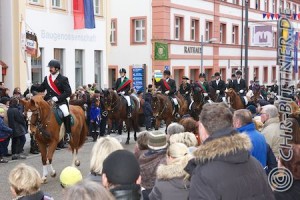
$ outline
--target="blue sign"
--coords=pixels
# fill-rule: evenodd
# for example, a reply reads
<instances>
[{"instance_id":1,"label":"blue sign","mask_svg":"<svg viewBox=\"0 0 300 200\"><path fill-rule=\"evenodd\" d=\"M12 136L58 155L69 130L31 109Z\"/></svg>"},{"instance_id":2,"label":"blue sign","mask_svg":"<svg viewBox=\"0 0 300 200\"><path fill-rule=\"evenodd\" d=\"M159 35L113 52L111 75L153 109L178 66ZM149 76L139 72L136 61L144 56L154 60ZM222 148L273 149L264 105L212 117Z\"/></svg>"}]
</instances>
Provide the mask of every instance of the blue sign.
<instances>
[{"instance_id":1,"label":"blue sign","mask_svg":"<svg viewBox=\"0 0 300 200\"><path fill-rule=\"evenodd\" d=\"M170 70L170 66L165 66L164 69L166 70Z\"/></svg>"},{"instance_id":2,"label":"blue sign","mask_svg":"<svg viewBox=\"0 0 300 200\"><path fill-rule=\"evenodd\" d=\"M133 86L134 88L137 92L140 91L144 92L144 88L145 76L145 69L140 67L141 68L132 68L132 72Z\"/></svg>"}]
</instances>

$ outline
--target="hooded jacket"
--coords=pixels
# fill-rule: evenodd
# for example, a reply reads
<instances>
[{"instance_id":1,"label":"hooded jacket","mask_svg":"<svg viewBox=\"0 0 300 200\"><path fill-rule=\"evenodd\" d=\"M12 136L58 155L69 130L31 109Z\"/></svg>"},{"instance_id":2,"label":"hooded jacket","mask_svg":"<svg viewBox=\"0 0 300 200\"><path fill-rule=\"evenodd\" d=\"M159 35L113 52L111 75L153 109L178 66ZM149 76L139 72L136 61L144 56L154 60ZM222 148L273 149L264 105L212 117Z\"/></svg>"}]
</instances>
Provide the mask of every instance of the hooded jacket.
<instances>
[{"instance_id":1,"label":"hooded jacket","mask_svg":"<svg viewBox=\"0 0 300 200\"><path fill-rule=\"evenodd\" d=\"M274 196L269 186L265 172L259 162L255 158L250 155L251 146L251 142L249 138L246 134L237 134L236 130L230 127L213 133L194 153L195 158L194 162L190 162L187 170L192 173L189 200L197 200L206 199L213 200L247 200L273 200Z\"/></svg>"},{"instance_id":2,"label":"hooded jacket","mask_svg":"<svg viewBox=\"0 0 300 200\"><path fill-rule=\"evenodd\" d=\"M154 186L151 193L150 192L149 199L152 200L187 200L189 195L189 191L190 185L189 180L187 180L187 178L188 174L184 171L184 169L188 162L191 157L192 156L185 156L178 162L173 163L168 165L163 164L161 165L157 168L157 178Z\"/></svg>"}]
</instances>

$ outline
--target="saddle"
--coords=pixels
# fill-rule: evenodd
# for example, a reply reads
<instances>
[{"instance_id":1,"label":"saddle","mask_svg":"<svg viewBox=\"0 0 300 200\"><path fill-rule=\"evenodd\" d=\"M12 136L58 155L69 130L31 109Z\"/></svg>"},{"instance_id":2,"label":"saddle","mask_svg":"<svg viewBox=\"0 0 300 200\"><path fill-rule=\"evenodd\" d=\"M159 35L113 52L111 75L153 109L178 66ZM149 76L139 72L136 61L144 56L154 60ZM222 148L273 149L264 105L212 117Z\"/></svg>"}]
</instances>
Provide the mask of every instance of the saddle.
<instances>
[{"instance_id":1,"label":"saddle","mask_svg":"<svg viewBox=\"0 0 300 200\"><path fill-rule=\"evenodd\" d=\"M132 98L131 99L129 95L131 106L134 110L135 106L135 103L133 99ZM126 98L124 97L126 96L121 95L121 96L126 102L126 103L128 107L128 103Z\"/></svg>"},{"instance_id":2,"label":"saddle","mask_svg":"<svg viewBox=\"0 0 300 200\"><path fill-rule=\"evenodd\" d=\"M243 96L239 95L240 98L243 104L243 105L247 106L248 104L248 100L246 96Z\"/></svg>"},{"instance_id":3,"label":"saddle","mask_svg":"<svg viewBox=\"0 0 300 200\"><path fill-rule=\"evenodd\" d=\"M180 105L177 99L177 97L175 97L177 101L177 105L176 105L174 100L173 97L169 96L169 98L172 104L173 108L173 113L171 114L175 114L175 112L178 112L180 108ZM177 109L178 107L178 111Z\"/></svg>"},{"instance_id":4,"label":"saddle","mask_svg":"<svg viewBox=\"0 0 300 200\"><path fill-rule=\"evenodd\" d=\"M64 117L63 112L58 108L60 107L54 107L53 110L57 123L60 125L63 123L63 119ZM71 113L71 125L72 127L75 123L73 115Z\"/></svg>"}]
</instances>

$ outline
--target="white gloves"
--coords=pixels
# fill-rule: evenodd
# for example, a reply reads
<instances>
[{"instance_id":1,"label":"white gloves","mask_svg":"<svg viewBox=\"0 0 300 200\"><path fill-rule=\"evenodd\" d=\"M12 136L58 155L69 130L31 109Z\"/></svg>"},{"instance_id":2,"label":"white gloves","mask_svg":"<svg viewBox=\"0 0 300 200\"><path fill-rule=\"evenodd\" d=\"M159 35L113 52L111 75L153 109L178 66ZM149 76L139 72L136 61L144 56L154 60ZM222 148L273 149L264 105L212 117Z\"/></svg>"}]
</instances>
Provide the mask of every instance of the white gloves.
<instances>
[{"instance_id":1,"label":"white gloves","mask_svg":"<svg viewBox=\"0 0 300 200\"><path fill-rule=\"evenodd\" d=\"M171 91L167 91L164 93L168 95L170 92Z\"/></svg>"},{"instance_id":2,"label":"white gloves","mask_svg":"<svg viewBox=\"0 0 300 200\"><path fill-rule=\"evenodd\" d=\"M124 95L125 93L125 91L123 91L118 94Z\"/></svg>"},{"instance_id":3,"label":"white gloves","mask_svg":"<svg viewBox=\"0 0 300 200\"><path fill-rule=\"evenodd\" d=\"M216 93L219 94L220 92L220 90L216 90Z\"/></svg>"},{"instance_id":4,"label":"white gloves","mask_svg":"<svg viewBox=\"0 0 300 200\"><path fill-rule=\"evenodd\" d=\"M207 97L208 95L208 93L203 93L204 97Z\"/></svg>"},{"instance_id":5,"label":"white gloves","mask_svg":"<svg viewBox=\"0 0 300 200\"><path fill-rule=\"evenodd\" d=\"M188 94L188 90L187 92L184 93L187 94Z\"/></svg>"},{"instance_id":6,"label":"white gloves","mask_svg":"<svg viewBox=\"0 0 300 200\"><path fill-rule=\"evenodd\" d=\"M26 99L31 99L33 95L31 94L33 93L30 93L26 95Z\"/></svg>"},{"instance_id":7,"label":"white gloves","mask_svg":"<svg viewBox=\"0 0 300 200\"><path fill-rule=\"evenodd\" d=\"M240 90L239 93L244 93L244 90Z\"/></svg>"},{"instance_id":8,"label":"white gloves","mask_svg":"<svg viewBox=\"0 0 300 200\"><path fill-rule=\"evenodd\" d=\"M26 83L27 88L30 88L32 85L31 81L27 81L27 85Z\"/></svg>"},{"instance_id":9,"label":"white gloves","mask_svg":"<svg viewBox=\"0 0 300 200\"><path fill-rule=\"evenodd\" d=\"M58 99L55 95L53 98L52 96L52 101L57 102L58 100Z\"/></svg>"}]
</instances>

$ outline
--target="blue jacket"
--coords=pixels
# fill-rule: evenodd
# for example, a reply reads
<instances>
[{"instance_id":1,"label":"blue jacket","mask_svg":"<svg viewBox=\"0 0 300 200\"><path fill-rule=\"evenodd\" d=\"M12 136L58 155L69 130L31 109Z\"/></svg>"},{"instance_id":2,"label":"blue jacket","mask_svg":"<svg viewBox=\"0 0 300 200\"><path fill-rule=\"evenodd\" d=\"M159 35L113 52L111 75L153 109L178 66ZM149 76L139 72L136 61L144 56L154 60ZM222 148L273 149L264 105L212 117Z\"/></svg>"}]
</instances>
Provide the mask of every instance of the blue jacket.
<instances>
[{"instance_id":1,"label":"blue jacket","mask_svg":"<svg viewBox=\"0 0 300 200\"><path fill-rule=\"evenodd\" d=\"M0 139L5 139L11 136L13 131L12 129L5 125L3 120L0 116Z\"/></svg>"},{"instance_id":2,"label":"blue jacket","mask_svg":"<svg viewBox=\"0 0 300 200\"><path fill-rule=\"evenodd\" d=\"M98 124L99 124L100 120L100 111L101 113L100 107L95 106L95 104L92 104L90 111L90 120L92 120Z\"/></svg>"},{"instance_id":3,"label":"blue jacket","mask_svg":"<svg viewBox=\"0 0 300 200\"><path fill-rule=\"evenodd\" d=\"M237 129L240 133L243 132L245 132L250 138L253 146L251 152L252 156L256 158L262 165L264 167L266 166L267 158L267 146L266 141L264 137L261 133L256 130L254 122L249 124L245 125Z\"/></svg>"}]
</instances>

